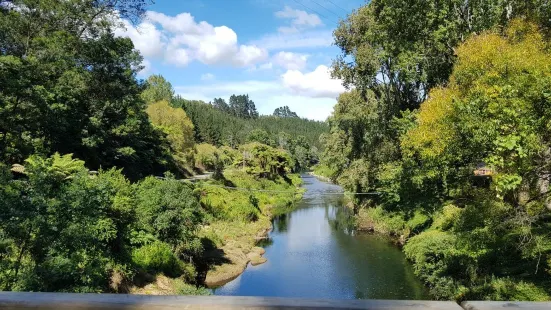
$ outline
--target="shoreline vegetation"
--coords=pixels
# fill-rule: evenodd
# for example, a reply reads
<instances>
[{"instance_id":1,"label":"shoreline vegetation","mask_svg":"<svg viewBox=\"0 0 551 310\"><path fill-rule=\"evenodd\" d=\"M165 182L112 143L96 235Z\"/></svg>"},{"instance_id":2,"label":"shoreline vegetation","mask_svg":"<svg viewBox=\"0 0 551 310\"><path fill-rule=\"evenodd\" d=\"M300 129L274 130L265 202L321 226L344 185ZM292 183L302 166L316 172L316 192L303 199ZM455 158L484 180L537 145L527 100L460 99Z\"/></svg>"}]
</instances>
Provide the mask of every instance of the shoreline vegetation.
<instances>
[{"instance_id":1,"label":"shoreline vegetation","mask_svg":"<svg viewBox=\"0 0 551 310\"><path fill-rule=\"evenodd\" d=\"M255 222L231 221L223 220L211 222L200 229L199 236L216 247L206 247L203 260L209 262L208 270L204 278L203 282L207 287L214 288L222 285L234 279L244 272L249 263L254 266L263 263L267 260L262 256L265 250L257 244L267 239L269 233L272 229L272 218L276 215L292 211L295 205L302 197L304 189L300 187L302 183L299 174L289 174L289 181L279 180L267 180L257 184L252 180L243 181L247 179L235 169L225 173L226 179L239 187L251 188L253 193L258 200L259 215ZM202 202L211 204L211 206L218 207L223 204L230 208L236 205L233 201L239 198L235 196L249 195L249 192L239 192L235 190L214 188L208 186L209 182L196 185L202 192ZM269 192L255 192L255 190L263 190ZM222 201L214 201L221 197L224 197Z\"/></svg>"}]
</instances>

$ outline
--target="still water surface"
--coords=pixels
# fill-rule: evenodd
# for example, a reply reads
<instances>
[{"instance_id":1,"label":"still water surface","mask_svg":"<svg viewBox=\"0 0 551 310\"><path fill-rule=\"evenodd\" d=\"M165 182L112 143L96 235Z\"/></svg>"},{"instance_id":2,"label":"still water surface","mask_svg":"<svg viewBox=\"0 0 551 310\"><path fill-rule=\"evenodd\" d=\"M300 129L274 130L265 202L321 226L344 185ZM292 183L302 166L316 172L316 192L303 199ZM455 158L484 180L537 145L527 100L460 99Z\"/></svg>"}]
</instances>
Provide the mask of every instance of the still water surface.
<instances>
[{"instance_id":1,"label":"still water surface","mask_svg":"<svg viewBox=\"0 0 551 310\"><path fill-rule=\"evenodd\" d=\"M343 191L338 186L322 182L313 177L303 176L304 186L307 190L302 201L294 211L277 217L273 220L274 228L265 244L260 245L266 249L264 256L269 260L260 266L249 266L242 275L221 287L213 290L215 295L264 296L317 298L344 299L428 299L425 288L414 275L411 267L400 250L386 239L376 235L357 233L350 229L350 217L343 205L343 195L333 193Z\"/></svg>"}]
</instances>

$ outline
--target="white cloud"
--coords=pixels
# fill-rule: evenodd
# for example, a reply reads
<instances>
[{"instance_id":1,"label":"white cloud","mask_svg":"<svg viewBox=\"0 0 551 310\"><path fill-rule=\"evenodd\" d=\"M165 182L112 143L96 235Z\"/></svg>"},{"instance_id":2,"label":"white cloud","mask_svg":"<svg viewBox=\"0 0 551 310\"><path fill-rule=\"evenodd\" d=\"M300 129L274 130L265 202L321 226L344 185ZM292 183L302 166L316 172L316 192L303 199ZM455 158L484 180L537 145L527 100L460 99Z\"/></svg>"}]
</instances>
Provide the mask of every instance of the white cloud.
<instances>
[{"instance_id":1,"label":"white cloud","mask_svg":"<svg viewBox=\"0 0 551 310\"><path fill-rule=\"evenodd\" d=\"M214 80L215 76L214 75L210 73L206 73L206 74L201 75L201 80L205 81Z\"/></svg>"},{"instance_id":2,"label":"white cloud","mask_svg":"<svg viewBox=\"0 0 551 310\"><path fill-rule=\"evenodd\" d=\"M307 73L303 73L297 70L289 70L284 74L282 76L283 85L292 91L292 93L304 96L318 98L336 98L341 93L345 91L345 89L342 85L342 81L336 79L332 79L330 75L329 68L323 65L319 65L314 71Z\"/></svg>"},{"instance_id":3,"label":"white cloud","mask_svg":"<svg viewBox=\"0 0 551 310\"><path fill-rule=\"evenodd\" d=\"M139 76L146 76L150 74L151 74L152 70L152 66L151 62L145 59L142 62L143 69L141 69L138 73Z\"/></svg>"},{"instance_id":4,"label":"white cloud","mask_svg":"<svg viewBox=\"0 0 551 310\"><path fill-rule=\"evenodd\" d=\"M278 65L288 70L300 70L304 68L308 59L309 55L282 51L277 54L273 56L273 62Z\"/></svg>"},{"instance_id":5,"label":"white cloud","mask_svg":"<svg viewBox=\"0 0 551 310\"><path fill-rule=\"evenodd\" d=\"M165 62L173 64L177 66L186 66L191 60L188 50L187 50L183 48L169 47L165 52L164 56Z\"/></svg>"},{"instance_id":6,"label":"white cloud","mask_svg":"<svg viewBox=\"0 0 551 310\"><path fill-rule=\"evenodd\" d=\"M259 67L260 70L268 70L273 68L273 64L272 62L268 62L268 63L261 64Z\"/></svg>"},{"instance_id":7,"label":"white cloud","mask_svg":"<svg viewBox=\"0 0 551 310\"><path fill-rule=\"evenodd\" d=\"M208 102L217 97L228 99L231 94L249 94L249 97L254 101L257 108L261 114L267 114L271 115L276 108L287 105L292 111L296 112L299 116L317 120L325 120L331 113L336 102L336 98L314 98L291 93L280 81L267 81L250 80L239 82L217 82L207 85L202 84L185 86L175 86L176 93L187 99L201 100Z\"/></svg>"},{"instance_id":8,"label":"white cloud","mask_svg":"<svg viewBox=\"0 0 551 310\"><path fill-rule=\"evenodd\" d=\"M182 86L175 86L176 92L184 98L189 99L202 100L207 102L216 97L228 98L232 94L248 94L255 103L260 114L272 114L275 108L287 105L301 117L319 120L325 120L331 113L336 102L336 98L341 92L345 91L340 80L331 79L327 66L318 66L315 71L303 73L297 70L289 70L278 80L262 81L254 80L223 82L214 82L207 85L203 84ZM268 66L271 62L262 65Z\"/></svg>"},{"instance_id":9,"label":"white cloud","mask_svg":"<svg viewBox=\"0 0 551 310\"><path fill-rule=\"evenodd\" d=\"M286 26L278 28L279 33L292 33L297 32L302 29L311 28L323 25L321 19L315 14L310 14L305 11L290 8L289 6L285 6L284 10L276 12L275 16L279 18L286 19L290 19L291 26Z\"/></svg>"},{"instance_id":10,"label":"white cloud","mask_svg":"<svg viewBox=\"0 0 551 310\"><path fill-rule=\"evenodd\" d=\"M143 22L136 27L135 27L127 21L123 19L122 24L124 29L120 28L115 30L115 35L120 36L129 37L133 41L135 48L139 50L144 57L156 57L162 55L165 45L163 41L161 32L152 24L148 22Z\"/></svg>"},{"instance_id":11,"label":"white cloud","mask_svg":"<svg viewBox=\"0 0 551 310\"><path fill-rule=\"evenodd\" d=\"M250 43L269 50L280 49L278 50L287 49L308 48L329 47L333 44L332 32L329 30L314 30L312 31L302 31L298 33L284 34L280 33L267 35Z\"/></svg>"},{"instance_id":12,"label":"white cloud","mask_svg":"<svg viewBox=\"0 0 551 310\"><path fill-rule=\"evenodd\" d=\"M154 57L162 59L171 64L178 66L185 66L192 61L196 60L209 65L229 65L240 67L253 65L266 59L269 55L266 50L255 45L239 45L237 35L231 28L224 26L215 27L204 21L197 23L192 15L188 13L182 13L175 16L168 16L162 13L149 11L145 22L136 28L126 21L122 21L126 29L117 30L116 35L131 38L135 45L145 57Z\"/></svg>"}]
</instances>

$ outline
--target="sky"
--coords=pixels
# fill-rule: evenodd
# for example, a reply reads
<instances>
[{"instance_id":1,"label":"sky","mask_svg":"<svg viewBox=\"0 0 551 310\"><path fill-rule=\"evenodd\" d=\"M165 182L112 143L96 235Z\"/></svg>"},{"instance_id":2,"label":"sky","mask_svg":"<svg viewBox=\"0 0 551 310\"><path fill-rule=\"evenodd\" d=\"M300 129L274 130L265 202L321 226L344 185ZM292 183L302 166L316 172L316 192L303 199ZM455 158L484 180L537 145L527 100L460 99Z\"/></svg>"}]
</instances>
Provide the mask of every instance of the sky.
<instances>
[{"instance_id":1,"label":"sky","mask_svg":"<svg viewBox=\"0 0 551 310\"><path fill-rule=\"evenodd\" d=\"M146 79L150 74L162 74L173 86L176 93L187 99L201 100L208 102L219 97L228 100L231 94L248 94L261 114L271 114L278 107L287 105L301 117L324 121L331 113L337 97L345 90L340 80L330 78L329 68L332 61L339 53L339 49L333 45L332 31L336 28L339 19L345 18L350 12L364 4L364 0L155 0L154 4L148 7L148 13L138 25L123 21L125 27L116 31L116 35L130 38L144 58L144 68L137 77Z\"/></svg>"}]
</instances>

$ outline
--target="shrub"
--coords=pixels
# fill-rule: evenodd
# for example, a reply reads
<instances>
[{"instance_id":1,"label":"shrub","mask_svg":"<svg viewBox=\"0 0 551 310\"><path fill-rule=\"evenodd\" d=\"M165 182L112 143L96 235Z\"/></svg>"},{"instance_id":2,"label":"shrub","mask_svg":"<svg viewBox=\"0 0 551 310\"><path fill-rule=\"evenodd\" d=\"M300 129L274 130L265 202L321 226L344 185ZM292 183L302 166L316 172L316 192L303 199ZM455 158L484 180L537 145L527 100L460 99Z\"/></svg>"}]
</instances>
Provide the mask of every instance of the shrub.
<instances>
[{"instance_id":1,"label":"shrub","mask_svg":"<svg viewBox=\"0 0 551 310\"><path fill-rule=\"evenodd\" d=\"M203 143L196 146L195 166L203 170L213 170L215 167L218 159L217 156L217 149L214 145Z\"/></svg>"},{"instance_id":2,"label":"shrub","mask_svg":"<svg viewBox=\"0 0 551 310\"><path fill-rule=\"evenodd\" d=\"M183 262L179 260L173 252L170 245L162 242L157 241L153 243L145 245L137 249L132 252L132 262L141 269L141 270L152 274L163 273L168 276L175 277L182 275L186 267Z\"/></svg>"}]
</instances>

